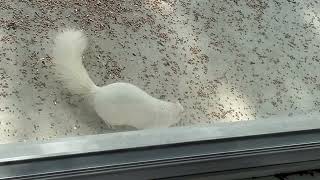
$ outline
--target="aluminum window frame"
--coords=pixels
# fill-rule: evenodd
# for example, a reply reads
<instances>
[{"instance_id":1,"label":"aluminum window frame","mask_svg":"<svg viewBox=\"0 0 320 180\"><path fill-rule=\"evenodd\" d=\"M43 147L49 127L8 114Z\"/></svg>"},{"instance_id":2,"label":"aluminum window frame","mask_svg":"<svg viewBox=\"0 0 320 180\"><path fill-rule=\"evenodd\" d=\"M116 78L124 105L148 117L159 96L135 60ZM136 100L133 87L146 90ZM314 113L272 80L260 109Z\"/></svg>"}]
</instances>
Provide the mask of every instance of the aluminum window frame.
<instances>
[{"instance_id":1,"label":"aluminum window frame","mask_svg":"<svg viewBox=\"0 0 320 180\"><path fill-rule=\"evenodd\" d=\"M320 168L320 121L316 118L307 119L300 117L286 119L276 118L265 121L253 121L229 123L219 123L212 127L196 126L138 131L86 136L70 138L65 138L43 143L24 143L0 145L0 179L136 179L232 179L253 177L311 169Z\"/></svg>"}]
</instances>

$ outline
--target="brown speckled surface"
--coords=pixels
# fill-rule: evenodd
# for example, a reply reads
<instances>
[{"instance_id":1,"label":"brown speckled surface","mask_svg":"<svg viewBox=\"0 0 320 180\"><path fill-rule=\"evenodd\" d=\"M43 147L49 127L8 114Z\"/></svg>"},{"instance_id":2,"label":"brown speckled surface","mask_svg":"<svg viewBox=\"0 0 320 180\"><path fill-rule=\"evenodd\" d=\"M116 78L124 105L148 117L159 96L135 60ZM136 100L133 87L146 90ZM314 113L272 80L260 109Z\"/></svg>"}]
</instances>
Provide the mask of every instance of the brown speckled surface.
<instances>
[{"instance_id":1,"label":"brown speckled surface","mask_svg":"<svg viewBox=\"0 0 320 180\"><path fill-rule=\"evenodd\" d=\"M115 0L94 0L90 1L80 0L67 1L51 0L0 0L0 143L30 140L38 140L59 137L112 132L80 97L72 96L56 81L51 60L52 39L58 31L67 28L83 29L89 37L90 46L85 55L84 63L94 81L99 85L122 81L131 82L156 97L173 101L179 98L186 111L180 125L200 123L213 124L218 121L252 120L277 115L290 116L296 114L306 114L320 110L320 84L318 80L320 75L320 58L319 54L320 28L319 3L314 0L279 1L247 0L222 1L196 0L135 0L131 1Z\"/></svg>"}]
</instances>

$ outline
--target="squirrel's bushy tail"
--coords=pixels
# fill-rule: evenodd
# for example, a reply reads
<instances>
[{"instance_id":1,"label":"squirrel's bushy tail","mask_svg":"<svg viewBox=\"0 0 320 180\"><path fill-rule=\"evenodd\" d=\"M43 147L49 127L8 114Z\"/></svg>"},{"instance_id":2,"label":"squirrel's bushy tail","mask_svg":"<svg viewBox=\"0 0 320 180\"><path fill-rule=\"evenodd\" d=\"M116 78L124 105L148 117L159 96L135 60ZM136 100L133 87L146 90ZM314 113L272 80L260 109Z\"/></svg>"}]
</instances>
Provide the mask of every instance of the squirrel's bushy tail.
<instances>
[{"instance_id":1,"label":"squirrel's bushy tail","mask_svg":"<svg viewBox=\"0 0 320 180\"><path fill-rule=\"evenodd\" d=\"M85 36L82 31L76 30L66 30L56 36L55 43L53 50L53 59L56 66L56 72L59 78L72 93L83 95L87 95L93 92L97 87L91 79L88 74L82 63L82 57L83 53L86 48L87 44L87 40Z\"/></svg>"}]
</instances>

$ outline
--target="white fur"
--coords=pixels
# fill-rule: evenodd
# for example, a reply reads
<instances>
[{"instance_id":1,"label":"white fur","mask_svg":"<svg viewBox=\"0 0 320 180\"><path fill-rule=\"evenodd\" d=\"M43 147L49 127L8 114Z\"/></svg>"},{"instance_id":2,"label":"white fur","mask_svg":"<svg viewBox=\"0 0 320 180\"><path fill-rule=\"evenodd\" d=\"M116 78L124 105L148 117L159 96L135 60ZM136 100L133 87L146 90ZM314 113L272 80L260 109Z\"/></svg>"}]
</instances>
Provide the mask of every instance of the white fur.
<instances>
[{"instance_id":1,"label":"white fur","mask_svg":"<svg viewBox=\"0 0 320 180\"><path fill-rule=\"evenodd\" d=\"M53 55L54 61L56 65L56 70L57 74L61 81L63 81L66 87L72 92L76 94L85 95L89 94L89 92L93 90L96 86L90 78L87 72L82 63L82 55L87 45L87 40L84 34L80 31L71 30L67 30L57 35L55 41L55 45L53 49Z\"/></svg>"},{"instance_id":2,"label":"white fur","mask_svg":"<svg viewBox=\"0 0 320 180\"><path fill-rule=\"evenodd\" d=\"M180 103L175 103L163 101L155 98L151 96L136 86L128 83L114 83L101 87L97 87L90 78L82 63L82 56L87 44L86 36L80 31L74 30L66 30L56 36L54 51L53 55L57 73L59 74L59 78L65 83L67 88L72 92L77 94L86 95L93 94L92 98L94 103L93 105L97 113L104 121L108 122L112 125L127 125L135 127L139 129L151 128L168 127L178 122L180 113L184 110Z\"/></svg>"}]
</instances>

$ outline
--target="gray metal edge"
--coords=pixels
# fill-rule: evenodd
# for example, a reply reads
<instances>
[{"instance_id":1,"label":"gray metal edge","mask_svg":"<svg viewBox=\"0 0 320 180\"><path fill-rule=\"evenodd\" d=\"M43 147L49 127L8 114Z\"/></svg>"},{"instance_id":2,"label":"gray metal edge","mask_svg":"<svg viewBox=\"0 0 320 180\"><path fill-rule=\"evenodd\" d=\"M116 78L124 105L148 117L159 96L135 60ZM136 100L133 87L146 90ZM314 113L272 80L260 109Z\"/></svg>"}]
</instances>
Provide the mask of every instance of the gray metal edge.
<instances>
[{"instance_id":1,"label":"gray metal edge","mask_svg":"<svg viewBox=\"0 0 320 180\"><path fill-rule=\"evenodd\" d=\"M251 171L251 174L242 174L242 176L247 175L257 176L257 168L261 168L258 172L267 172L266 169L272 169L278 173L280 169L271 168L282 166L280 171L285 172L290 171L290 165L298 166L297 170L302 170L301 163L305 163L312 169L319 166L320 156L320 130L307 130L305 131L297 131L289 133L280 133L265 135L251 136L218 140L184 143L165 146L157 146L128 150L112 151L69 156L3 163L0 166L0 179L66 179L70 180L95 179L125 179L136 180L181 177L186 180L191 175L199 175L208 173L212 174L220 180L225 179L232 179L231 173L243 173Z\"/></svg>"},{"instance_id":2,"label":"gray metal edge","mask_svg":"<svg viewBox=\"0 0 320 180\"><path fill-rule=\"evenodd\" d=\"M251 121L246 121L227 123L218 123L212 126L204 125L166 128L162 129L157 129L143 130L94 135L74 137L70 138L62 138L47 142L33 142L6 144L0 144L0 163L5 162L30 159L84 153L106 151L133 148L160 145L165 145L186 142L192 142L208 140L221 139L235 137L241 137L253 135L258 135L274 133L316 129L320 128L320 115L314 114L311 116L298 115L293 117L275 117L267 119Z\"/></svg>"},{"instance_id":3,"label":"gray metal edge","mask_svg":"<svg viewBox=\"0 0 320 180\"><path fill-rule=\"evenodd\" d=\"M133 179L145 177L152 178L161 178L211 172L209 171L220 172L247 168L313 161L320 157L320 126L319 116L298 116L283 118L272 118L263 120L229 123L220 123L210 127L197 126L137 131L59 139L51 142L41 143L24 143L0 145L0 179L12 178L17 179L31 179L35 177L52 178L56 175L63 179L91 175L99 179L99 173L103 178L116 179L127 177ZM125 150L129 148L135 151ZM260 157L265 161L259 161ZM97 152L101 154L90 154ZM177 167L172 170L172 166Z\"/></svg>"}]
</instances>

